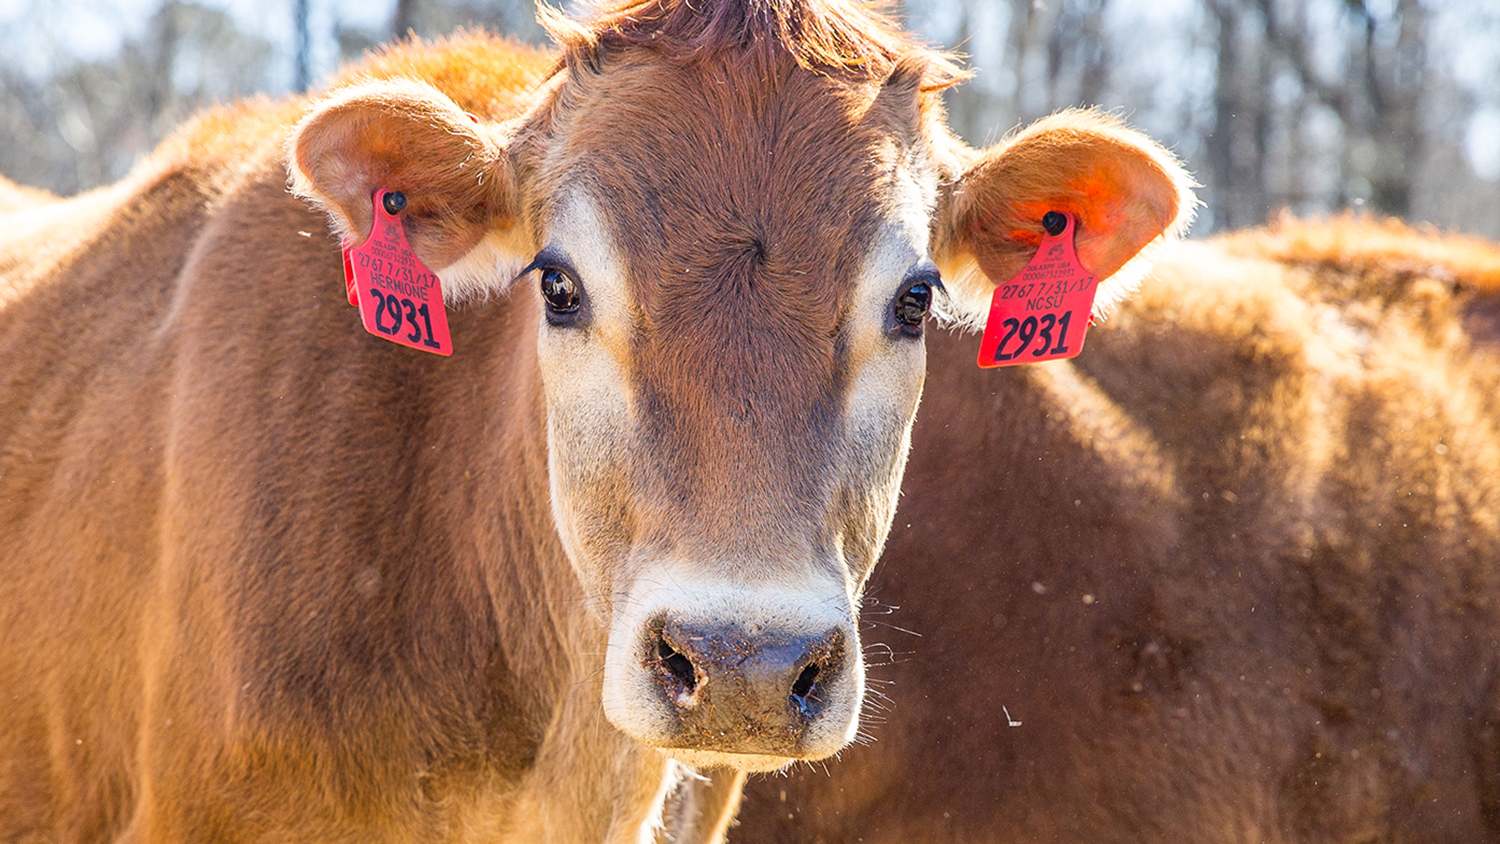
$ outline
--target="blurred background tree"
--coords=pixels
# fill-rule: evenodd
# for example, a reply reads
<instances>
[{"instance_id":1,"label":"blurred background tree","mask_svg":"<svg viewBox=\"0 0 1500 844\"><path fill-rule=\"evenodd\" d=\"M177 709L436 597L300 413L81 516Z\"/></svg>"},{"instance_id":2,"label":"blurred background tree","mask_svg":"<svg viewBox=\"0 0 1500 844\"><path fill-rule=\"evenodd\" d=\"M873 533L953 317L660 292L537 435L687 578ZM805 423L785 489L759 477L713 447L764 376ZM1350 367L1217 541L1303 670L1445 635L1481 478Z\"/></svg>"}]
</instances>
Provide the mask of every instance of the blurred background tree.
<instances>
[{"instance_id":1,"label":"blurred background tree","mask_svg":"<svg viewBox=\"0 0 1500 844\"><path fill-rule=\"evenodd\" d=\"M963 52L978 72L973 81L948 93L952 127L974 144L995 140L1011 128L1060 108L1087 104L1120 111L1135 125L1175 148L1205 185L1198 233L1255 224L1282 207L1308 216L1353 208L1500 238L1500 2L1463 0L902 0L893 9L928 40ZM207 104L257 93L316 88L340 62L398 36L434 37L474 23L535 43L545 40L529 0L0 0L0 173L65 195L113 181L187 115Z\"/></svg>"}]
</instances>

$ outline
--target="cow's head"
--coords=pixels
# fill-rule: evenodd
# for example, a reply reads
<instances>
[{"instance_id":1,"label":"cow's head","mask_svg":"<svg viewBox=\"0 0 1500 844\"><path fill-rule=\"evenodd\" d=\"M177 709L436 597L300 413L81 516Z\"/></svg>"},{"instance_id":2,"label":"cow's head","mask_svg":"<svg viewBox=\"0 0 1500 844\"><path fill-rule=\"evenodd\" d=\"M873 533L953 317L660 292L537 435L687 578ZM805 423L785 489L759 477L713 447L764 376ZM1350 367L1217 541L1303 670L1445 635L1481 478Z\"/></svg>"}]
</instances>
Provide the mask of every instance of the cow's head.
<instances>
[{"instance_id":1,"label":"cow's head","mask_svg":"<svg viewBox=\"0 0 1500 844\"><path fill-rule=\"evenodd\" d=\"M688 762L763 770L829 755L851 740L863 696L858 598L889 530L925 369L923 331L931 307L961 321L980 318L992 289L1023 266L1043 236L1041 218L1052 209L1077 215L1080 260L1100 277L1113 274L1154 238L1181 225L1191 201L1187 178L1168 153L1110 119L1089 113L1064 114L978 153L947 134L935 90L957 75L946 59L912 44L866 12L831 2L645 1L584 27L555 24L565 56L525 117L506 122L474 121L442 92L420 81L375 81L333 93L306 117L290 143L294 187L329 212L341 234L364 237L374 188L402 189L409 197L414 249L441 274L450 297L480 307L534 308L545 397L553 514L572 567L609 627L603 706L610 720L630 736Z\"/></svg>"}]
</instances>

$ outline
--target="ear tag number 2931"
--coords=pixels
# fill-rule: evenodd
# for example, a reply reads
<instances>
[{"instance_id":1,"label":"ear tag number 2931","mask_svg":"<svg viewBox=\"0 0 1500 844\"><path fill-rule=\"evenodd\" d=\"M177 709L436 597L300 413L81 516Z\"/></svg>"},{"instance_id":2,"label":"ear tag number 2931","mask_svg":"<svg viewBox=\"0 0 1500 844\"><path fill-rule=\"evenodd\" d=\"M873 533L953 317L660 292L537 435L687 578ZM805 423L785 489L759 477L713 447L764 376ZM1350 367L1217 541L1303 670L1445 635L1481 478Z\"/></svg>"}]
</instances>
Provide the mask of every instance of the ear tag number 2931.
<instances>
[{"instance_id":1,"label":"ear tag number 2931","mask_svg":"<svg viewBox=\"0 0 1500 844\"><path fill-rule=\"evenodd\" d=\"M358 307L363 325L369 333L402 345L446 356L453 352L439 278L415 255L406 238L400 214L406 203L404 194L379 189L373 199L374 223L370 235L363 244L353 248L347 239L343 245L346 290L350 303Z\"/></svg>"},{"instance_id":2,"label":"ear tag number 2931","mask_svg":"<svg viewBox=\"0 0 1500 844\"><path fill-rule=\"evenodd\" d=\"M1077 258L1074 239L1076 221L1073 215L1050 211L1043 221L1047 233L1030 263L1010 281L995 290L978 356L978 366L988 368L1074 357L1082 350L1097 289L1097 279L1083 268Z\"/></svg>"}]
</instances>

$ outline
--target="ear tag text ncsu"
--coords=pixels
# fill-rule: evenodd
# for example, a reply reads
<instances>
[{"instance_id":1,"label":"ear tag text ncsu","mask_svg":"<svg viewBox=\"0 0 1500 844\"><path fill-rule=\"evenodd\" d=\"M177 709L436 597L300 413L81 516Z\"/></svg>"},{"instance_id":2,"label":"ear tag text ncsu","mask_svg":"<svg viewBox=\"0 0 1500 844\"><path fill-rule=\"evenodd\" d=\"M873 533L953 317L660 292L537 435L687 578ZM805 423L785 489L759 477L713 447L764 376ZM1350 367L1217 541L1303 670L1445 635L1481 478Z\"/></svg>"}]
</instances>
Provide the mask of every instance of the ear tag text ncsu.
<instances>
[{"instance_id":1,"label":"ear tag text ncsu","mask_svg":"<svg viewBox=\"0 0 1500 844\"><path fill-rule=\"evenodd\" d=\"M1047 233L1030 263L1008 283L1000 285L994 292L978 357L981 369L1074 357L1082 350L1098 286L1097 279L1078 262L1074 240L1076 221L1074 215L1053 211L1044 216L1044 227Z\"/></svg>"},{"instance_id":2,"label":"ear tag text ncsu","mask_svg":"<svg viewBox=\"0 0 1500 844\"><path fill-rule=\"evenodd\" d=\"M378 189L373 198L374 223L370 234L363 244L353 248L347 238L342 245L346 290L350 304L358 307L363 325L368 332L384 339L416 349L446 356L453 352L440 280L416 255L408 243L400 215L406 204L405 194Z\"/></svg>"}]
</instances>

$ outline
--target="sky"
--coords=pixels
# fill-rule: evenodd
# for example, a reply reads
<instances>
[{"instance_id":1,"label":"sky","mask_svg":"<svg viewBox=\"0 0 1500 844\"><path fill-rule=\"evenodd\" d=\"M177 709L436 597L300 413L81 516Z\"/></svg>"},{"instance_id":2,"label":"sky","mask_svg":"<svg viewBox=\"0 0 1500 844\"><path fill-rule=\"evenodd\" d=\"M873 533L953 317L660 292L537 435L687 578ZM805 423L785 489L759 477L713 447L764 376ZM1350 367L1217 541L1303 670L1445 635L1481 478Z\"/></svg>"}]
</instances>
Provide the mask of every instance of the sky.
<instances>
[{"instance_id":1,"label":"sky","mask_svg":"<svg viewBox=\"0 0 1500 844\"><path fill-rule=\"evenodd\" d=\"M45 74L59 56L47 54L47 43L65 44L70 57L88 61L112 55L126 38L140 36L151 14L159 7L161 0L0 0L0 30L11 36L4 48L26 54L27 62L39 74ZM314 80L335 70L339 54L333 34L335 22L376 32L389 24L396 0L310 0L310 28L312 35L312 60ZM259 36L273 45L281 55L290 57L293 40L293 0L196 0L200 5L230 11L242 31ZM51 36L41 39L25 37L30 32ZM287 60L286 84L290 84L291 69Z\"/></svg>"}]
</instances>

